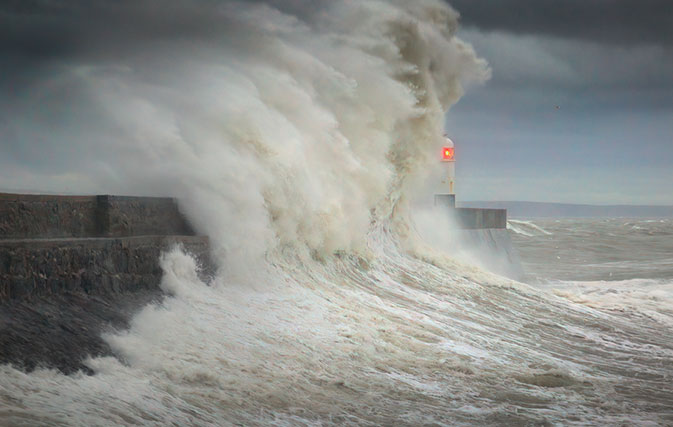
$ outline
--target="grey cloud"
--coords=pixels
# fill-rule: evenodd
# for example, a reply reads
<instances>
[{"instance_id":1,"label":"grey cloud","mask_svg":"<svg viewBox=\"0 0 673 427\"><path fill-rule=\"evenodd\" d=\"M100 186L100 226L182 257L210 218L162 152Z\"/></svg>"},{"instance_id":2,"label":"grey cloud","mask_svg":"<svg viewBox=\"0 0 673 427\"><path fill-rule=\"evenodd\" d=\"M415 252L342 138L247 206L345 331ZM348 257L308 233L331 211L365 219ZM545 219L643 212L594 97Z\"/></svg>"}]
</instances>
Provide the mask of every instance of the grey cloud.
<instances>
[{"instance_id":1,"label":"grey cloud","mask_svg":"<svg viewBox=\"0 0 673 427\"><path fill-rule=\"evenodd\" d=\"M234 35L241 40L251 33L246 24L232 19L230 9L242 3L207 0L197 2L174 0L11 0L0 4L0 108L15 98L20 99L30 87L43 77L58 74L62 67L77 65L117 66L134 61L141 73L143 64L161 60L169 68L177 46L197 56L205 45L216 52L223 44L235 50L236 42L220 43ZM192 48L197 43L201 49ZM251 48L249 42L244 49Z\"/></svg>"},{"instance_id":2,"label":"grey cloud","mask_svg":"<svg viewBox=\"0 0 673 427\"><path fill-rule=\"evenodd\" d=\"M49 62L64 62L84 58L88 61L118 60L130 52L150 52L164 42L174 45L182 41L186 48L190 42L197 42L202 46L218 47L225 37L229 42L232 35L243 39L250 31L247 24L233 18L231 10L249 3L257 3L261 7L268 6L269 12L286 13L288 22L302 25L302 16L319 12L321 2L313 2L309 8L307 1L242 0L238 1L208 0L193 2L177 0L11 0L0 4L0 62L14 67ZM299 9L305 14L294 14Z\"/></svg>"},{"instance_id":3,"label":"grey cloud","mask_svg":"<svg viewBox=\"0 0 673 427\"><path fill-rule=\"evenodd\" d=\"M673 87L670 83L673 79L673 47L633 45L605 45L588 41L568 40L542 36L534 37L501 32L485 32L474 29L461 31L461 36L473 44L478 52L489 61L493 69L493 80L487 84L487 90L474 93L463 101L463 105L485 108L527 109L534 110L542 103L555 105L562 104L577 111L601 111L638 109L645 110L673 109ZM478 107L480 100L484 105Z\"/></svg>"},{"instance_id":4,"label":"grey cloud","mask_svg":"<svg viewBox=\"0 0 673 427\"><path fill-rule=\"evenodd\" d=\"M479 54L489 61L493 69L493 79L488 85L488 94L481 98L490 98L485 107L502 104L498 100L519 100L521 109L536 110L541 103L563 104L578 111L660 110L673 109L673 1L580 0L502 0L496 1L452 0L451 4L461 13L465 27L459 35L472 43ZM468 98L465 103L475 105L477 100Z\"/></svg>"},{"instance_id":5,"label":"grey cloud","mask_svg":"<svg viewBox=\"0 0 673 427\"><path fill-rule=\"evenodd\" d=\"M97 104L87 98L87 84L89 75L122 69L128 64L134 65L133 73L147 72L143 67L158 63L171 70L175 47L184 42L184 51L199 56L200 50L190 48L190 43L198 40L200 46L217 44L218 40L235 31L237 23L230 20L220 1L204 1L196 5L176 0L144 0L140 1L80 0L18 0L0 3L0 153L0 170L13 164L26 165L38 171L78 170L97 165L77 164L77 153L87 148L87 142L97 139L103 147L109 145L99 141L106 135L114 134L116 130L103 128L109 124L105 112L91 107Z\"/></svg>"},{"instance_id":6,"label":"grey cloud","mask_svg":"<svg viewBox=\"0 0 673 427\"><path fill-rule=\"evenodd\" d=\"M464 25L477 27L489 31L505 31L520 34L548 35L565 38L582 39L617 44L652 44L673 45L673 2L668 0L486 0L448 0L451 5L460 12Z\"/></svg>"},{"instance_id":7,"label":"grey cloud","mask_svg":"<svg viewBox=\"0 0 673 427\"><path fill-rule=\"evenodd\" d=\"M25 5L12 2L0 7L0 52L28 57L59 57L72 56L82 52L102 51L121 46L128 47L131 42L164 38L207 38L221 33L218 29L227 22L218 2L203 1L198 8L179 1L167 1L145 0L136 2L124 0L118 2L98 0L87 1L76 0L72 1L29 2ZM112 52L106 51L106 56Z\"/></svg>"},{"instance_id":8,"label":"grey cloud","mask_svg":"<svg viewBox=\"0 0 673 427\"><path fill-rule=\"evenodd\" d=\"M492 65L494 78L483 87L468 92L450 114L447 129L456 139L460 155L461 197L477 199L506 197L482 192L504 187L498 183L505 179L516 181L507 197L555 201L561 200L550 188L569 192L564 201L637 201L628 197L641 197L643 202L670 203L670 165L673 160L671 117L673 103L673 1L585 0L448 0L462 15L464 26L459 35L471 43ZM65 85L51 99L31 86L47 75L52 85L65 64L123 64L129 55L140 55L135 72L141 72L145 61L165 61L170 68L171 51L157 52L163 40L182 40L188 49L191 40L205 41L217 49L218 38L237 31L221 32L221 25L235 26L221 10L221 1L203 0L196 8L177 0L15 0L0 3L0 152L0 176L23 178L18 167L12 172L13 163L49 174L59 170L78 170L86 166L72 164L73 152L87 147L73 140L88 141L117 131L91 132L84 130L74 138L72 128L59 133L52 124L68 114L77 116L93 130L105 126L104 111L74 110L59 101L64 97L87 105L85 95ZM615 157L605 166L605 152L616 153L641 166L628 176L645 176L662 191L658 198L644 194L634 183L620 181L625 174L615 166L623 157ZM309 22L327 0L246 0L267 4ZM592 194L582 196L582 184L564 158L554 161L555 149L570 146L574 163L583 163L586 180L593 182L608 180L608 184L594 185ZM22 129L33 129L32 122L46 124L30 133L31 145L12 145L10 118L19 116L26 122ZM599 195L609 189L619 192L626 188L622 199ZM556 181L543 185L538 182L554 170ZM470 176L480 170L488 176ZM77 180L67 175L63 180Z\"/></svg>"}]
</instances>

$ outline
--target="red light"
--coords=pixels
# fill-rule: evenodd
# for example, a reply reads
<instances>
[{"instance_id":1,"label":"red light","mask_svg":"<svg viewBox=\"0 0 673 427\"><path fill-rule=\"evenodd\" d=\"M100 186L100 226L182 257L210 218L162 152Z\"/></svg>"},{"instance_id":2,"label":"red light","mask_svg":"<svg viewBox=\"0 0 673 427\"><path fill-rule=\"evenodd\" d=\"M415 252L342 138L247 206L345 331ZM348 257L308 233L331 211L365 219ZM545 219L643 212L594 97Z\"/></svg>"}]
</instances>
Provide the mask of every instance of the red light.
<instances>
[{"instance_id":1,"label":"red light","mask_svg":"<svg viewBox=\"0 0 673 427\"><path fill-rule=\"evenodd\" d=\"M444 147L442 150L442 161L454 161L454 148L452 147Z\"/></svg>"}]
</instances>

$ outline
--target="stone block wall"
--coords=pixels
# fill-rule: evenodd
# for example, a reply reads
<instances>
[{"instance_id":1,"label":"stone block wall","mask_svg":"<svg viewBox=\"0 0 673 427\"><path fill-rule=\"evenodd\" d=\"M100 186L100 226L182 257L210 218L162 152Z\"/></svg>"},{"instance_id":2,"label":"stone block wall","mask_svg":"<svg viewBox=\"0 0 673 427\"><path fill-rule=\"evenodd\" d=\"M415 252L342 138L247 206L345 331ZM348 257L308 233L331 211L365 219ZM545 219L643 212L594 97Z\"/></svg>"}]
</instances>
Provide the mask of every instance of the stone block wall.
<instances>
[{"instance_id":1,"label":"stone block wall","mask_svg":"<svg viewBox=\"0 0 673 427\"><path fill-rule=\"evenodd\" d=\"M64 196L9 194L0 193L0 239L57 238L98 237L117 237L147 235L194 235L193 230L180 212L174 199L170 198L104 196Z\"/></svg>"},{"instance_id":2,"label":"stone block wall","mask_svg":"<svg viewBox=\"0 0 673 427\"><path fill-rule=\"evenodd\" d=\"M193 235L194 231L179 211L176 201L171 198L158 198L111 196L97 196L99 235L115 237L120 236L155 235Z\"/></svg>"},{"instance_id":3,"label":"stone block wall","mask_svg":"<svg viewBox=\"0 0 673 427\"><path fill-rule=\"evenodd\" d=\"M98 227L96 223L97 201L95 196L55 196L6 194L0 193L0 239L53 238L95 236Z\"/></svg>"},{"instance_id":4,"label":"stone block wall","mask_svg":"<svg viewBox=\"0 0 673 427\"><path fill-rule=\"evenodd\" d=\"M203 268L203 273L207 275L212 273L208 260L209 246L208 238L204 236L142 236L122 238L87 239L19 240L0 240L0 302L11 300L22 300L69 292L100 296L155 289L160 282L162 273L159 263L160 253L176 245L181 245L186 251L195 256Z\"/></svg>"}]
</instances>

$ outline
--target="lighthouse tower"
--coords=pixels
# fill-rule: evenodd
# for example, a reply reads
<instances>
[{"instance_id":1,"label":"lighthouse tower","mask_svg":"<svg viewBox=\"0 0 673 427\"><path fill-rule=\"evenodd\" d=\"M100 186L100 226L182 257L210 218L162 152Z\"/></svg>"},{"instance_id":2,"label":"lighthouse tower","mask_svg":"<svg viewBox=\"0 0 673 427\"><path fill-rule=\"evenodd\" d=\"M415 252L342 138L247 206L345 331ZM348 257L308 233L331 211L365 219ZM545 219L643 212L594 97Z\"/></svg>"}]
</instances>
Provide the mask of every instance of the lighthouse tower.
<instances>
[{"instance_id":1,"label":"lighthouse tower","mask_svg":"<svg viewBox=\"0 0 673 427\"><path fill-rule=\"evenodd\" d=\"M443 145L441 149L440 161L442 162L443 170L439 193L434 195L434 202L435 206L445 206L455 208L455 152L453 140L444 135Z\"/></svg>"}]
</instances>

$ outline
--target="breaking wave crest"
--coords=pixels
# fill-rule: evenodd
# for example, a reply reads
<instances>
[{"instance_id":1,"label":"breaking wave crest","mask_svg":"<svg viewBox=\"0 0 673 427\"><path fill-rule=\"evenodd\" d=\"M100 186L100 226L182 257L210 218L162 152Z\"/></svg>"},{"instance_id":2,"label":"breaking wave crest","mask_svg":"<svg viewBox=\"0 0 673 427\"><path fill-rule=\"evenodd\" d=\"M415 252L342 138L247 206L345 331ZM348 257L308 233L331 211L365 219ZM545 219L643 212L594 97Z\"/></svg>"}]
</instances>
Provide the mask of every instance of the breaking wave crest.
<instances>
[{"instance_id":1,"label":"breaking wave crest","mask_svg":"<svg viewBox=\"0 0 673 427\"><path fill-rule=\"evenodd\" d=\"M164 194L179 197L192 221L215 242L222 259L261 258L271 248L280 246L315 252L319 256L362 248L371 221L389 217L406 192L421 181L442 142L444 114L460 97L466 85L486 79L490 71L484 61L476 57L471 47L456 37L458 14L440 0L296 2L296 6L259 2L163 2L160 9L154 0L135 2L98 2L90 6L62 4L51 24L88 41L71 47L73 58L40 63L44 75L29 84L7 122L7 134L20 138L23 150L53 158L51 173L34 186L45 189L113 193ZM91 14L90 19L106 17L112 24L101 29L68 21L67 12ZM6 184L25 178L19 171L11 171ZM71 156L56 155L61 146L70 146ZM55 127L50 118L58 115L63 125ZM167 22L177 26L173 35ZM242 264L236 259L225 267Z\"/></svg>"},{"instance_id":2,"label":"breaking wave crest","mask_svg":"<svg viewBox=\"0 0 673 427\"><path fill-rule=\"evenodd\" d=\"M533 223L532 221L516 220L509 219L507 222L507 228L515 233L525 236L530 237L537 235L551 235L554 234Z\"/></svg>"},{"instance_id":3,"label":"breaking wave crest","mask_svg":"<svg viewBox=\"0 0 673 427\"><path fill-rule=\"evenodd\" d=\"M199 281L194 260L176 248L161 259L165 272L162 286L173 297L144 309L134 319L129 330L105 336L119 358L97 358L87 362L97 374L65 376L43 369L27 375L2 366L4 402L22 402L10 411L4 410L4 419L85 425L113 423L130 424L184 423L206 425L212 423L297 425L326 424L503 424L579 420L583 423L663 421L670 404L665 367L653 361L671 359L673 348L643 333L643 325L579 305L575 306L529 287L474 269L456 268L445 255L428 253L425 260L403 253L385 228L369 233L370 258L347 254L321 260L273 255L254 280L236 282L219 276L210 283ZM632 410L646 404L650 411Z\"/></svg>"},{"instance_id":4,"label":"breaking wave crest","mask_svg":"<svg viewBox=\"0 0 673 427\"><path fill-rule=\"evenodd\" d=\"M615 281L563 281L553 282L548 285L556 294L587 306L626 313L630 315L644 316L654 320L668 327L673 329L673 282L669 279L631 279Z\"/></svg>"}]
</instances>

